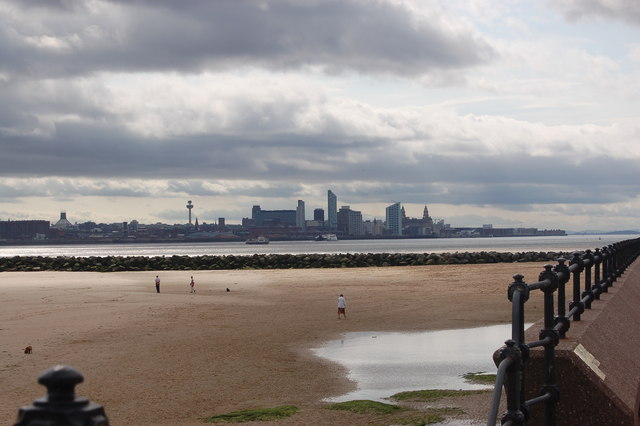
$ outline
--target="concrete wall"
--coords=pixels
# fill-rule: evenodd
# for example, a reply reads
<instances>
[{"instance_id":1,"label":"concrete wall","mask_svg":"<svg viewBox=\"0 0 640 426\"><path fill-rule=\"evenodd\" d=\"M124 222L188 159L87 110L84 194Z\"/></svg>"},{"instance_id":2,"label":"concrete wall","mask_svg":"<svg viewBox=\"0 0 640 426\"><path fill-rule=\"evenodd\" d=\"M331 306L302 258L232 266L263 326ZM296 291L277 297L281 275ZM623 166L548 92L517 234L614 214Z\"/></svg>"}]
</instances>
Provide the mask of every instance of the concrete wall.
<instances>
[{"instance_id":1,"label":"concrete wall","mask_svg":"<svg viewBox=\"0 0 640 426\"><path fill-rule=\"evenodd\" d=\"M557 426L624 425L639 425L640 393L640 259L637 259L600 300L592 302L592 309L586 310L579 321L572 321L567 335L556 348L556 378L560 391L560 400L557 404L556 416ZM544 383L543 353L541 347L531 351L531 358L525 370L526 384L525 394L527 400L539 395ZM529 425L544 424L544 406L539 404L531 408ZM544 324L540 321L526 331L526 342L538 340L538 334ZM566 293L570 297L571 289Z\"/></svg>"}]
</instances>

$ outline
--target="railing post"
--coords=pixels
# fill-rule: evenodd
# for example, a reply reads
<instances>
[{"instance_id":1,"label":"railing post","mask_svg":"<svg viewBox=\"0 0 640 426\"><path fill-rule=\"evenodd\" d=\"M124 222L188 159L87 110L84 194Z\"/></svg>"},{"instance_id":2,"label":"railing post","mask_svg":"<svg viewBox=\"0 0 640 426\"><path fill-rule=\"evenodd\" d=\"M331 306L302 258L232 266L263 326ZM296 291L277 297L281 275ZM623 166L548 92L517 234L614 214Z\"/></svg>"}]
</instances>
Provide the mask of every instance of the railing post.
<instances>
[{"instance_id":1,"label":"railing post","mask_svg":"<svg viewBox=\"0 0 640 426\"><path fill-rule=\"evenodd\" d=\"M548 280L550 284L541 288L544 294L544 328L540 333L540 341L549 338L550 342L544 345L545 383L542 393L549 393L550 397L545 403L545 426L554 426L556 422L555 417L555 405L559 398L559 391L555 379L555 348L559 342L559 333L554 328L555 323L553 315L554 311L553 300L553 294L558 287L558 274L552 270L552 265L548 264L545 269L539 276L539 282Z\"/></svg>"},{"instance_id":2,"label":"railing post","mask_svg":"<svg viewBox=\"0 0 640 426\"><path fill-rule=\"evenodd\" d=\"M591 270L595 260L591 250L587 249L584 254L582 258L584 267L584 291L582 294L582 299L588 297L585 303L585 309L591 309L591 303L594 298L594 294L592 288L591 274Z\"/></svg>"},{"instance_id":3,"label":"railing post","mask_svg":"<svg viewBox=\"0 0 640 426\"><path fill-rule=\"evenodd\" d=\"M602 247L603 260L602 264L603 268L603 271L601 283L602 293L608 293L609 282L610 260L611 256L608 247Z\"/></svg>"},{"instance_id":4,"label":"railing post","mask_svg":"<svg viewBox=\"0 0 640 426\"><path fill-rule=\"evenodd\" d=\"M612 273L612 281L611 286L616 281L619 276L621 276L622 272L620 265L620 259L621 255L620 251L621 245L620 243L616 243L611 245L613 254L612 259L613 264Z\"/></svg>"},{"instance_id":5,"label":"railing post","mask_svg":"<svg viewBox=\"0 0 640 426\"><path fill-rule=\"evenodd\" d=\"M584 265L579 253L575 252L572 259L570 262L570 265L576 265L576 268L573 272L573 299L569 306L569 310L573 310L576 306L578 310L574 313L573 318L574 321L581 321L581 313L584 312L584 304L581 300L580 286L580 276Z\"/></svg>"},{"instance_id":6,"label":"railing post","mask_svg":"<svg viewBox=\"0 0 640 426\"><path fill-rule=\"evenodd\" d=\"M76 426L108 426L109 422L103 407L84 398L75 396L75 386L84 380L83 376L77 371L71 367L58 365L47 370L39 377L38 382L47 387L48 395L34 401L33 405L20 408L17 421L14 426L53 426L57 425Z\"/></svg>"},{"instance_id":7,"label":"railing post","mask_svg":"<svg viewBox=\"0 0 640 426\"><path fill-rule=\"evenodd\" d=\"M568 267L565 263L566 259L560 257L557 264L554 269L558 277L558 315L555 319L555 324L564 323L564 327L560 330L560 337L564 338L567 332L570 327L570 323L569 319L566 315L566 292L565 285L568 281L570 276L570 272Z\"/></svg>"},{"instance_id":8,"label":"railing post","mask_svg":"<svg viewBox=\"0 0 640 426\"><path fill-rule=\"evenodd\" d=\"M602 262L602 254L599 248L595 248L594 261L594 283L592 288L595 289L594 296L595 299L598 300L600 299L600 295L602 292L602 287L600 275L600 266Z\"/></svg>"},{"instance_id":9,"label":"railing post","mask_svg":"<svg viewBox=\"0 0 640 426\"><path fill-rule=\"evenodd\" d=\"M525 344L524 329L524 305L529 297L529 289L522 274L517 274L513 276L515 281L508 286L508 298L512 304L512 339L505 342L507 346L503 351L501 358L512 358L514 361L507 371L505 383L505 392L507 396L507 411L503 416L501 420L502 424L509 422L515 426L524 425L528 414L524 404L525 400L524 395L523 363L528 355L528 348Z\"/></svg>"}]
</instances>

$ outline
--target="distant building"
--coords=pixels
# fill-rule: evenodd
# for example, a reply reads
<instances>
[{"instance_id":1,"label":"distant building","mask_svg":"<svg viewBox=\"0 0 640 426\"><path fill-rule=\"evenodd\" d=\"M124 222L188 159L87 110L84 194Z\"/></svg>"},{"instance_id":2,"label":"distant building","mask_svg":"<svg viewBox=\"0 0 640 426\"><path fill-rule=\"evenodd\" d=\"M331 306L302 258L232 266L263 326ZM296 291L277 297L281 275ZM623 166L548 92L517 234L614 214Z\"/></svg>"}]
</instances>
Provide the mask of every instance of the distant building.
<instances>
[{"instance_id":1,"label":"distant building","mask_svg":"<svg viewBox=\"0 0 640 426\"><path fill-rule=\"evenodd\" d=\"M403 235L412 236L433 236L433 221L429 214L426 204L423 211L423 216L420 218L410 218L406 217L404 208L402 208L402 219Z\"/></svg>"},{"instance_id":2,"label":"distant building","mask_svg":"<svg viewBox=\"0 0 640 426\"><path fill-rule=\"evenodd\" d=\"M313 220L316 221L320 222L324 222L324 210L321 208L317 208L315 209L314 210L314 216Z\"/></svg>"},{"instance_id":3,"label":"distant building","mask_svg":"<svg viewBox=\"0 0 640 426\"><path fill-rule=\"evenodd\" d=\"M337 198L335 194L330 190L328 190L328 195L327 197L328 201L327 212L328 228L333 230L338 228L337 211Z\"/></svg>"},{"instance_id":4,"label":"distant building","mask_svg":"<svg viewBox=\"0 0 640 426\"><path fill-rule=\"evenodd\" d=\"M350 206L342 206L337 213L337 229L347 235L357 236L364 235L364 229L363 224L362 215L360 211L355 211L350 209Z\"/></svg>"},{"instance_id":5,"label":"distant building","mask_svg":"<svg viewBox=\"0 0 640 426\"><path fill-rule=\"evenodd\" d=\"M306 228L305 206L305 205L304 201L300 200L298 200L298 202L296 210L296 226L300 228L303 232Z\"/></svg>"},{"instance_id":6,"label":"distant building","mask_svg":"<svg viewBox=\"0 0 640 426\"><path fill-rule=\"evenodd\" d=\"M401 236L403 227L402 226L402 209L401 204L398 202L386 208L386 229L389 231L390 235L397 236Z\"/></svg>"},{"instance_id":7,"label":"distant building","mask_svg":"<svg viewBox=\"0 0 640 426\"><path fill-rule=\"evenodd\" d=\"M253 225L258 227L273 226L296 226L296 210L262 210L259 205L254 205L252 209L252 221Z\"/></svg>"},{"instance_id":8,"label":"distant building","mask_svg":"<svg viewBox=\"0 0 640 426\"><path fill-rule=\"evenodd\" d=\"M0 239L20 240L27 239L44 239L49 234L50 226L50 222L45 220L20 220L16 221L0 221Z\"/></svg>"},{"instance_id":9,"label":"distant building","mask_svg":"<svg viewBox=\"0 0 640 426\"><path fill-rule=\"evenodd\" d=\"M60 218L53 226L53 228L61 230L64 230L73 228L73 225L67 220L66 211L65 213L64 211L60 213Z\"/></svg>"}]
</instances>

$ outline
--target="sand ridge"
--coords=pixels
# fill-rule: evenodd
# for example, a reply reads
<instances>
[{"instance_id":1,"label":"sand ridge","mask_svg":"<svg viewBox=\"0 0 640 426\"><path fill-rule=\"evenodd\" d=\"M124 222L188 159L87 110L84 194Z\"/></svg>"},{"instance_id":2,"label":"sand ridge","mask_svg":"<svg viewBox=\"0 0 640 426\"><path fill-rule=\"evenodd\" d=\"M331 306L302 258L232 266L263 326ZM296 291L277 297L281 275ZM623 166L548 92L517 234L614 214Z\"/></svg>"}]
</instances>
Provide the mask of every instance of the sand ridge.
<instances>
[{"instance_id":1,"label":"sand ridge","mask_svg":"<svg viewBox=\"0 0 640 426\"><path fill-rule=\"evenodd\" d=\"M211 271L165 271L102 273L76 272L0 272L0 336L1 424L13 424L19 407L28 404L46 392L36 381L40 373L56 364L72 365L85 376L85 382L77 387L77 393L104 406L112 425L196 425L205 416L243 409L292 404L302 409L299 413L276 424L330 424L348 419L348 424L370 424L370 416L343 414L324 409L323 398L339 395L354 389L356 384L349 382L341 366L314 357L308 350L349 331L419 331L476 326L509 322L512 309L505 294L513 273L523 273L527 282L534 282L543 268L539 263L334 269ZM542 299L534 294L526 306L533 321L542 316ZM336 299L341 292L347 297L347 320L337 320ZM156 294L153 281L157 273L161 279L161 294ZM196 294L190 294L189 279L193 275L196 282ZM469 416L483 416L482 404L471 403L479 408ZM24 355L22 349L32 344L33 355Z\"/></svg>"}]
</instances>

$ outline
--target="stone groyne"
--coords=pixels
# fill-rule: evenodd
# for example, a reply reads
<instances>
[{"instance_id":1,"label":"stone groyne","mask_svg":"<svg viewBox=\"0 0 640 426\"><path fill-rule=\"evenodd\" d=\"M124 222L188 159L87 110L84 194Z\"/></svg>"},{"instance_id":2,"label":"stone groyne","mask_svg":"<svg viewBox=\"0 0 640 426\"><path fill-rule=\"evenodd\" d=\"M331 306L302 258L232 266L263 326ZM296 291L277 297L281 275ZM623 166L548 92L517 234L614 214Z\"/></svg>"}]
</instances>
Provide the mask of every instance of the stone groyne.
<instances>
[{"instance_id":1,"label":"stone groyne","mask_svg":"<svg viewBox=\"0 0 640 426\"><path fill-rule=\"evenodd\" d=\"M160 256L156 257L140 256L73 257L63 256L53 257L31 256L0 257L0 272L9 271L81 271L104 272L163 270L208 270L329 268L375 267L409 266L455 264L511 263L516 262L555 262L559 257L571 258L572 253L564 252L503 252L483 251L478 252L430 253L366 253L344 254L259 254L244 256L229 255L221 256L212 255L196 256Z\"/></svg>"}]
</instances>

